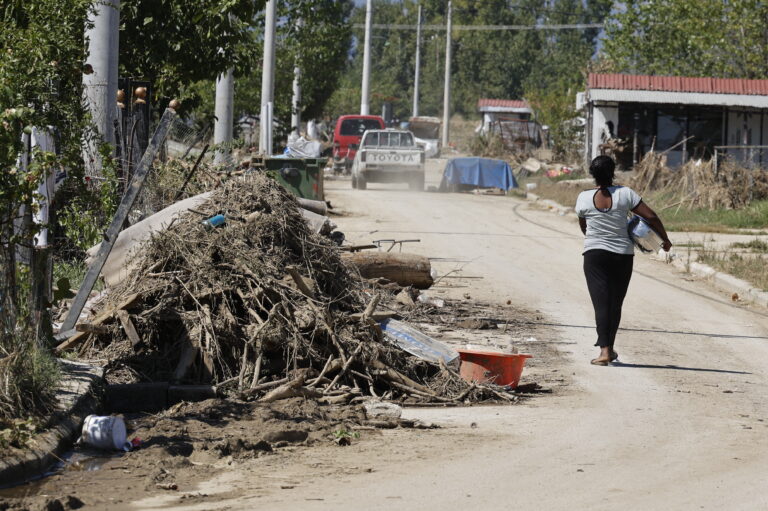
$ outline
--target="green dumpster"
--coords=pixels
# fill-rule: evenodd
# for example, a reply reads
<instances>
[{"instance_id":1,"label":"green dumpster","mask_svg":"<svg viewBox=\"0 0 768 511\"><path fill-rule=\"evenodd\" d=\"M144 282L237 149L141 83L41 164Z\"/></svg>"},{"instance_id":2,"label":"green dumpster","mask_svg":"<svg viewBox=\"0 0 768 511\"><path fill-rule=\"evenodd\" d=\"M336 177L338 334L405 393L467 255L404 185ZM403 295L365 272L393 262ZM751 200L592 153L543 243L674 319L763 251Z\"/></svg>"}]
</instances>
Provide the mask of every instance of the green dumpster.
<instances>
[{"instance_id":1,"label":"green dumpster","mask_svg":"<svg viewBox=\"0 0 768 511\"><path fill-rule=\"evenodd\" d=\"M252 161L251 168L262 168L274 176L279 183L298 197L315 200L324 200L323 171L328 158L265 158Z\"/></svg>"}]
</instances>

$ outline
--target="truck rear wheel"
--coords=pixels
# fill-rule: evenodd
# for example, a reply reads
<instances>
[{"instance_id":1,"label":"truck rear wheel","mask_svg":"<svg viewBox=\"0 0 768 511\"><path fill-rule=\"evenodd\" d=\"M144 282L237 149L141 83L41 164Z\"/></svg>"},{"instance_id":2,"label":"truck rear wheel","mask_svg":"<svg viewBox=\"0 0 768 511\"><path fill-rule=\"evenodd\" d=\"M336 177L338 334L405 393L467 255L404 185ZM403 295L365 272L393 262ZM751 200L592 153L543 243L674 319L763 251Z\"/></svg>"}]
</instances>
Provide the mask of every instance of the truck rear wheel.
<instances>
[{"instance_id":1,"label":"truck rear wheel","mask_svg":"<svg viewBox=\"0 0 768 511\"><path fill-rule=\"evenodd\" d=\"M358 185L356 176L353 174L351 178L351 185L353 189L357 189Z\"/></svg>"},{"instance_id":2,"label":"truck rear wheel","mask_svg":"<svg viewBox=\"0 0 768 511\"><path fill-rule=\"evenodd\" d=\"M366 190L367 188L367 181L365 177L361 174L359 174L357 178L357 189L362 190Z\"/></svg>"}]
</instances>

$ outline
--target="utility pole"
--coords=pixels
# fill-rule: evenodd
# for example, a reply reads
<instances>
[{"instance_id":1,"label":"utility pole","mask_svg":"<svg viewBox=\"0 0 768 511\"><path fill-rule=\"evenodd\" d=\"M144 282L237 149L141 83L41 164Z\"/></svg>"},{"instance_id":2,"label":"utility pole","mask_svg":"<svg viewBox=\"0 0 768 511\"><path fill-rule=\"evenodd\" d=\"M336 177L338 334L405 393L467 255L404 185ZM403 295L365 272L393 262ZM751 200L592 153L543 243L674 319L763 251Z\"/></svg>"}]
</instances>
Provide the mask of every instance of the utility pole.
<instances>
[{"instance_id":1,"label":"utility pole","mask_svg":"<svg viewBox=\"0 0 768 511\"><path fill-rule=\"evenodd\" d=\"M422 14L422 6L418 5L418 12L417 24L416 45L415 68L412 116L417 118L419 115L419 89L420 71L421 57L420 53L421 49L421 36Z\"/></svg>"},{"instance_id":2,"label":"utility pole","mask_svg":"<svg viewBox=\"0 0 768 511\"><path fill-rule=\"evenodd\" d=\"M230 143L233 138L233 120L234 82L233 69L229 69L217 77L216 84L215 111L216 120L214 126L214 145ZM225 163L231 153L231 149L217 149L214 155L214 165L220 165Z\"/></svg>"},{"instance_id":3,"label":"utility pole","mask_svg":"<svg viewBox=\"0 0 768 511\"><path fill-rule=\"evenodd\" d=\"M100 142L115 143L114 130L114 121L116 108L118 69L119 21L119 0L99 0L95 2L94 9L89 15L88 24L91 28L86 28L85 35L89 42L88 47L87 69L83 77L86 99L90 113L100 135L101 141L88 141L86 149L86 164L93 175L101 175L101 163L98 153L98 146Z\"/></svg>"},{"instance_id":4,"label":"utility pole","mask_svg":"<svg viewBox=\"0 0 768 511\"><path fill-rule=\"evenodd\" d=\"M451 42L452 20L452 7L451 0L448 3L447 17L446 38L445 74L444 81L444 93L443 116L442 148L447 148L449 142L450 98L451 91L450 87L451 69Z\"/></svg>"},{"instance_id":5,"label":"utility pole","mask_svg":"<svg viewBox=\"0 0 768 511\"><path fill-rule=\"evenodd\" d=\"M292 100L292 105L291 128L295 128L300 133L301 114L300 110L301 96L300 80L301 70L298 65L294 67L293 93Z\"/></svg>"},{"instance_id":6,"label":"utility pole","mask_svg":"<svg viewBox=\"0 0 768 511\"><path fill-rule=\"evenodd\" d=\"M276 12L276 4L277 0L268 0L266 4L264 44L262 75L260 123L260 131L259 154L270 156L272 152L272 121L270 113L273 104L274 82L275 44Z\"/></svg>"},{"instance_id":7,"label":"utility pole","mask_svg":"<svg viewBox=\"0 0 768 511\"><path fill-rule=\"evenodd\" d=\"M301 113L301 89L300 85L301 73L301 69L299 65L299 58L297 55L297 58L294 69L294 77L292 91L292 105L291 128L296 128L297 134L300 133ZM299 19L296 24L300 29L303 25L303 20Z\"/></svg>"},{"instance_id":8,"label":"utility pole","mask_svg":"<svg viewBox=\"0 0 768 511\"><path fill-rule=\"evenodd\" d=\"M364 45L363 69L361 99L361 106L360 115L369 115L370 110L369 106L370 88L370 74L372 19L372 10L373 12L372 0L367 0L366 9L366 23Z\"/></svg>"}]
</instances>

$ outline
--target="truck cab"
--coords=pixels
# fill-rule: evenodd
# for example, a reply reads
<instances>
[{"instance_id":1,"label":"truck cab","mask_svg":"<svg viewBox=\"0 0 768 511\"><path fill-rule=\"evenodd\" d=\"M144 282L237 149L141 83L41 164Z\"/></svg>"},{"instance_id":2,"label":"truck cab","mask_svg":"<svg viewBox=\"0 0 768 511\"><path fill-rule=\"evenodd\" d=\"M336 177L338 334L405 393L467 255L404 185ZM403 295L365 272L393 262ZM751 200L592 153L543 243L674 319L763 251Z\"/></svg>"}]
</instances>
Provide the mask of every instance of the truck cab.
<instances>
[{"instance_id":1,"label":"truck cab","mask_svg":"<svg viewBox=\"0 0 768 511\"><path fill-rule=\"evenodd\" d=\"M337 121L334 132L333 151L333 168L334 172L339 173L349 174L351 167L359 146L363 134L368 130L384 129L385 125L384 121L380 116L346 115L340 117Z\"/></svg>"},{"instance_id":2,"label":"truck cab","mask_svg":"<svg viewBox=\"0 0 768 511\"><path fill-rule=\"evenodd\" d=\"M353 188L365 190L368 182L380 182L384 183L399 182L406 182L412 190L423 190L425 174L425 154L423 149L416 144L415 138L410 131L388 129L367 130L362 137L360 145L352 164L352 184Z\"/></svg>"}]
</instances>

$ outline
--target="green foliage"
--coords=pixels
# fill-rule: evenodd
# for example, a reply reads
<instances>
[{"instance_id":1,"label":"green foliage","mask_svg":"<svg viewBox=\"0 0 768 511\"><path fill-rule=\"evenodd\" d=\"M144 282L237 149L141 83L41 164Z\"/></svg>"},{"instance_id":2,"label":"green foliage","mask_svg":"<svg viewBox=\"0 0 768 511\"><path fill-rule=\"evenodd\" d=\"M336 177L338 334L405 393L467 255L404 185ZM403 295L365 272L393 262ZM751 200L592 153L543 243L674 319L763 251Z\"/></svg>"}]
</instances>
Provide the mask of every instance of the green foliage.
<instances>
[{"instance_id":1,"label":"green foliage","mask_svg":"<svg viewBox=\"0 0 768 511\"><path fill-rule=\"evenodd\" d=\"M17 331L12 338L6 337L0 346L0 423L7 422L15 418L31 415L41 415L51 408L55 387L60 377L59 367L55 359L48 351L38 347L32 332L25 329Z\"/></svg>"},{"instance_id":2,"label":"green foliage","mask_svg":"<svg viewBox=\"0 0 768 511\"><path fill-rule=\"evenodd\" d=\"M598 29L554 31L530 30L486 31L453 31L452 111L465 115L474 115L478 98L520 99L532 91L549 91L555 88L562 93L569 88L582 87L583 73L595 51ZM506 0L454 0L453 25L533 25L600 22L610 10L611 2L607 0L593 0L584 4L577 0L522 0L511 6ZM380 112L383 100L394 102L396 115L404 119L411 112L415 55L416 32L411 30L379 30L373 32L372 51L371 112ZM440 115L442 111L444 76L445 31L423 31L420 115ZM423 24L445 25L446 2L442 0L404 0L400 2L374 0L374 22L384 24L415 24L417 20L417 3L423 5ZM329 106L332 114L339 115L359 111L363 30L355 29L356 45L344 77ZM365 7L357 7L351 16L354 23L364 23Z\"/></svg>"},{"instance_id":3,"label":"green foliage","mask_svg":"<svg viewBox=\"0 0 768 511\"><path fill-rule=\"evenodd\" d=\"M276 45L274 118L280 122L286 135L290 128L292 85L294 78L294 68L297 63L301 69L300 85L302 90L300 107L303 119L318 118L323 114L327 101L337 88L339 79L346 68L346 61L351 35L349 17L352 7L352 0L293 0L278 3L278 20ZM257 65L236 72L235 89L235 118L248 114L256 115L260 113L262 76L260 63L263 53L263 33L264 13L259 13L255 23L260 28L251 33L253 48L250 58ZM199 127L211 124L214 118L215 96L215 74L206 79L198 81L185 88L180 96L186 113L192 111Z\"/></svg>"},{"instance_id":4,"label":"green foliage","mask_svg":"<svg viewBox=\"0 0 768 511\"><path fill-rule=\"evenodd\" d=\"M352 6L351 0L334 1L328 0L295 0L279 3L276 45L274 116L288 132L291 114L292 86L296 63L301 69L300 81L301 89L301 113L303 119L317 118L322 115L327 100L336 89L340 77L345 68L347 51L350 43L351 29L348 22ZM260 114L262 68L258 66L249 71L236 73L235 94L235 107L236 117L247 114ZM192 89L201 97L200 106L194 114L210 120L213 115L215 86L212 80L195 83ZM254 52L251 58L259 62L263 54L263 30L252 32ZM263 26L263 13L256 19L259 26Z\"/></svg>"},{"instance_id":5,"label":"green foliage","mask_svg":"<svg viewBox=\"0 0 768 511\"><path fill-rule=\"evenodd\" d=\"M110 146L103 143L99 148L102 165L101 174L103 178L83 189L79 187L59 213L58 220L69 240L80 249L84 251L100 242L117 209L119 196L118 194L117 163L113 157Z\"/></svg>"},{"instance_id":6,"label":"green foliage","mask_svg":"<svg viewBox=\"0 0 768 511\"><path fill-rule=\"evenodd\" d=\"M707 232L735 232L739 229L765 229L768 225L768 200L752 201L749 205L739 209L717 209L713 210L700 208L690 209L685 207L677 208L671 208L663 213L663 220L668 230Z\"/></svg>"},{"instance_id":7,"label":"green foliage","mask_svg":"<svg viewBox=\"0 0 768 511\"><path fill-rule=\"evenodd\" d=\"M81 144L88 122L82 99L82 70L85 52L83 32L87 12L91 5L91 0L36 0L32 2L6 2L0 10L0 238L4 243L0 244L0 419L6 420L43 412L49 404L58 373L54 359L36 343L36 325L30 325L26 300L29 295L29 272L15 264L16 246L31 246L34 228L14 233L13 222L22 205L31 206L40 178L58 168L64 167L77 174L82 167ZM16 161L22 149L22 134L30 134L33 127L55 127L58 154L35 151L25 174Z\"/></svg>"},{"instance_id":8,"label":"green foliage","mask_svg":"<svg viewBox=\"0 0 768 511\"><path fill-rule=\"evenodd\" d=\"M169 99L178 96L183 97L184 86L197 81L213 79L230 67L234 67L237 73L245 73L259 62L254 56L259 55L253 27L257 14L264 6L266 0L121 0L120 50L120 66L121 76L141 77L152 82L155 88L157 98Z\"/></svg>"},{"instance_id":9,"label":"green foliage","mask_svg":"<svg viewBox=\"0 0 768 511\"><path fill-rule=\"evenodd\" d=\"M614 71L662 75L730 77L755 79L768 77L768 39L765 22L768 17L768 4L760 0L737 0L725 2L721 0L634 0L623 3L624 8L616 11L606 29L604 52Z\"/></svg>"},{"instance_id":10,"label":"green foliage","mask_svg":"<svg viewBox=\"0 0 768 511\"><path fill-rule=\"evenodd\" d=\"M346 439L360 439L360 433L356 431L350 431L343 428L333 431L333 437L335 440Z\"/></svg>"},{"instance_id":11,"label":"green foliage","mask_svg":"<svg viewBox=\"0 0 768 511\"><path fill-rule=\"evenodd\" d=\"M582 143L581 136L582 130L574 119L579 115L575 108L575 95L577 89L564 80L544 89L532 88L527 91L526 98L534 111L539 122L549 127L555 155L567 161L572 161L576 159Z\"/></svg>"},{"instance_id":12,"label":"green foliage","mask_svg":"<svg viewBox=\"0 0 768 511\"><path fill-rule=\"evenodd\" d=\"M0 422L0 452L12 448L22 448L28 446L31 442L37 430L36 421L30 417L26 419L16 419L9 421L5 424Z\"/></svg>"},{"instance_id":13,"label":"green foliage","mask_svg":"<svg viewBox=\"0 0 768 511\"><path fill-rule=\"evenodd\" d=\"M754 238L748 242L735 242L730 245L731 248L739 248L751 250L755 252L768 253L768 242L758 238Z\"/></svg>"}]
</instances>

